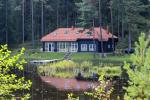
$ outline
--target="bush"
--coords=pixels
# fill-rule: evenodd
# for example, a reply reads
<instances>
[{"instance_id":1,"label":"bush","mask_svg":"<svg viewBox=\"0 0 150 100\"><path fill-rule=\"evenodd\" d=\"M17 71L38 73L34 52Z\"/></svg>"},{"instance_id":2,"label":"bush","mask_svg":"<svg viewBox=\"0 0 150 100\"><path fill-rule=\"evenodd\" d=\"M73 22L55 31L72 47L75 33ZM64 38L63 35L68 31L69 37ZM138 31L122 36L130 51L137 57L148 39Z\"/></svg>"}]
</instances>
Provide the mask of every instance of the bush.
<instances>
[{"instance_id":1,"label":"bush","mask_svg":"<svg viewBox=\"0 0 150 100\"><path fill-rule=\"evenodd\" d=\"M23 56L25 50L24 48L18 53L14 55L14 54L12 55L11 51L8 50L7 45L3 46L1 46L0 49L0 99L5 99L2 97L10 97L8 98L4 98L7 99L11 99L16 96L15 92L20 91L26 90L30 90L30 89L32 82L29 80L26 81L25 78L26 77L24 77L19 73L22 73L24 69L24 66L23 66L26 62L25 60L20 57ZM20 94L19 97L25 97L27 99L26 97L30 95L28 94L27 94L24 96Z\"/></svg>"}]
</instances>

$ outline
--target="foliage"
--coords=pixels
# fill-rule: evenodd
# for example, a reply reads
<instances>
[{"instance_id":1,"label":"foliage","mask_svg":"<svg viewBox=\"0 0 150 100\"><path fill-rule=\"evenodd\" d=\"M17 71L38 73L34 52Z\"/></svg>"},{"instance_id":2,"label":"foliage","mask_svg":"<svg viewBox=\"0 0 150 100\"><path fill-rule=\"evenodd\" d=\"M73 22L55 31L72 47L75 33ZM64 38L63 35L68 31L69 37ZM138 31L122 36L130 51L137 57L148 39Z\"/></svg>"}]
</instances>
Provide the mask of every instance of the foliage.
<instances>
[{"instance_id":1,"label":"foliage","mask_svg":"<svg viewBox=\"0 0 150 100\"><path fill-rule=\"evenodd\" d=\"M90 71L91 67L93 66L92 62L88 61L84 61L80 64L79 65L81 73L83 70L83 72Z\"/></svg>"},{"instance_id":2,"label":"foliage","mask_svg":"<svg viewBox=\"0 0 150 100\"><path fill-rule=\"evenodd\" d=\"M71 78L75 77L80 71L84 77L92 77L90 76L94 73L98 73L100 74L104 71L108 77L119 76L121 74L121 70L120 67L116 66L109 67L105 65L103 67L101 66L95 66L91 63L93 62L86 61L80 62L79 63L71 61L64 61L66 60L55 63L43 65L40 65L38 68L38 73L41 75L43 75L57 77Z\"/></svg>"},{"instance_id":3,"label":"foliage","mask_svg":"<svg viewBox=\"0 0 150 100\"><path fill-rule=\"evenodd\" d=\"M68 61L64 60L65 61L55 62L57 63L52 63L41 66L38 67L38 72L43 75L44 74L45 75L59 77L71 77L75 76L76 71L75 71L77 67L78 69L78 64L72 61Z\"/></svg>"},{"instance_id":4,"label":"foliage","mask_svg":"<svg viewBox=\"0 0 150 100\"><path fill-rule=\"evenodd\" d=\"M150 98L150 87L149 85L150 81L149 76L150 78L150 69L149 71L150 67L150 48L149 46L150 40L149 36L145 41L145 35L143 32L139 38L138 42L135 43L136 47L135 52L136 53L131 56L131 57L133 65L126 63L125 62L125 66L124 66L127 71L127 72L129 76L129 86L125 88L127 91L127 92L124 98L126 99L124 100L149 100ZM131 67L132 65L132 69Z\"/></svg>"},{"instance_id":5,"label":"foliage","mask_svg":"<svg viewBox=\"0 0 150 100\"><path fill-rule=\"evenodd\" d=\"M73 97L75 96L71 93L69 94L68 95L68 100L79 100L79 97Z\"/></svg>"},{"instance_id":6,"label":"foliage","mask_svg":"<svg viewBox=\"0 0 150 100\"><path fill-rule=\"evenodd\" d=\"M111 77L116 76L120 76L121 74L121 70L118 65L118 67L113 66L113 67L104 66L106 67L99 68L98 72L99 74L103 74L104 71L105 75Z\"/></svg>"},{"instance_id":7,"label":"foliage","mask_svg":"<svg viewBox=\"0 0 150 100\"><path fill-rule=\"evenodd\" d=\"M104 76L106 75L104 73L100 75L99 79L100 85L99 84L96 88L95 86L94 89L92 92L88 92L84 93L86 94L93 97L94 99L103 100L110 100L110 95L113 89L112 85L109 80L106 80Z\"/></svg>"},{"instance_id":8,"label":"foliage","mask_svg":"<svg viewBox=\"0 0 150 100\"><path fill-rule=\"evenodd\" d=\"M58 27L65 27L78 26L82 27L85 26L89 27L93 26L93 19L94 21L94 25L95 27L99 27L99 19L98 15L99 11L99 0L46 0L42 0L44 3L44 24L44 34L46 34L52 31ZM128 28L130 28L132 33L133 38L132 39L137 37L138 30L139 31L148 31L149 29L150 23L149 25L150 11L149 13L150 5L149 7L150 1L148 0L113 0L112 7L114 24L113 22L114 28L113 26L114 33L118 33L118 32L127 34L129 30ZM6 37L6 31L8 31L8 36L9 44L16 44L22 42L22 0L0 0L0 14L1 12L0 21L0 43L5 43ZM41 10L41 4L41 0L33 0L34 16L34 22L35 40L37 40L41 39ZM24 20L25 26L25 41L31 41L31 27L32 23L31 18L31 0L25 0L25 13L24 11L25 17L25 22ZM102 26L105 27L108 25L110 26L111 25L110 10L110 0L101 0L102 23ZM7 19L6 17L6 10L7 12ZM6 19L8 24L7 26L6 24ZM117 23L117 22L119 22L119 27ZM131 25L131 29L129 26L127 25ZM123 32L120 31L123 30ZM7 9L6 7L7 4Z\"/></svg>"},{"instance_id":9,"label":"foliage","mask_svg":"<svg viewBox=\"0 0 150 100\"><path fill-rule=\"evenodd\" d=\"M78 9L79 13L79 14L77 22L77 26L80 27L89 28L93 27L93 23L94 19L98 17L98 11L97 13L95 2L93 2L90 0L81 0L81 2L77 2L76 5Z\"/></svg>"},{"instance_id":10,"label":"foliage","mask_svg":"<svg viewBox=\"0 0 150 100\"><path fill-rule=\"evenodd\" d=\"M3 45L5 46L1 46L0 51L0 97L8 97L12 98L10 97L16 97L15 92L25 90L30 90L31 84L32 84L30 80L25 81L25 77L23 77L21 73L22 73L24 69L23 64L27 63L25 61L25 60L20 58L24 53L25 49L24 48L20 51L21 52L15 55L11 55L11 51L8 50L7 45ZM29 94L27 94L23 97L29 96Z\"/></svg>"},{"instance_id":11,"label":"foliage","mask_svg":"<svg viewBox=\"0 0 150 100\"><path fill-rule=\"evenodd\" d=\"M1 34L2 38L0 38L0 43L5 43L5 41L6 35L5 37L6 30L7 28L8 33L9 43L9 45L17 44L22 42L22 2L23 4L22 0L4 0L0 0L0 14L1 12L0 21L0 36ZM70 0L48 0L42 0L44 3L44 34L49 33L47 32L52 31L57 27L56 23L57 17L58 16L59 16L59 20L58 23L60 27L66 27L68 23L70 27L74 24L74 19L75 19L73 15L76 11L74 5L75 7L74 1ZM41 37L41 0L33 0L34 16L34 32L36 33L35 36L35 40L39 40ZM31 0L25 0L25 13L24 11L25 17L25 21L24 19L25 27L25 41L31 41L31 26L32 24L31 19L32 21L31 14ZM7 4L7 9L8 17L7 19L8 25L6 28L6 4ZM55 12L58 10L59 11L59 15L58 15ZM58 9L55 8L58 4ZM68 2L68 3L66 6L66 2ZM7 1L9 2L6 3L6 1ZM68 19L66 17L67 17L68 14ZM69 12L68 10L69 8ZM67 23L67 19L68 21ZM49 24L50 23L52 24Z\"/></svg>"},{"instance_id":12,"label":"foliage","mask_svg":"<svg viewBox=\"0 0 150 100\"><path fill-rule=\"evenodd\" d=\"M118 49L122 49L122 50L126 48L128 48L128 43L127 45L128 41L128 36L125 36L122 40L121 38L121 42L118 42L116 48Z\"/></svg>"}]
</instances>

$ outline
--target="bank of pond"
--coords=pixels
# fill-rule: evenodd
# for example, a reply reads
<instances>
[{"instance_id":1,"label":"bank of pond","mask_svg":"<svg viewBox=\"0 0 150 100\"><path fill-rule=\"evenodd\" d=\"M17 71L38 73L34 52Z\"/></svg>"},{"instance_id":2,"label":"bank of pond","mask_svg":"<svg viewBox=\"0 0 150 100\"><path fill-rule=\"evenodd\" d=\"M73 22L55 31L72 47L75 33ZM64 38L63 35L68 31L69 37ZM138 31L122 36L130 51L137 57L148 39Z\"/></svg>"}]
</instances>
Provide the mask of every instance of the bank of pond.
<instances>
[{"instance_id":1,"label":"bank of pond","mask_svg":"<svg viewBox=\"0 0 150 100\"><path fill-rule=\"evenodd\" d=\"M93 65L93 63L89 61L85 61L81 62L80 63L69 60L63 60L65 61L61 61L56 63L51 63L43 65L39 65L37 68L37 71L39 74L40 75L55 77L72 78L79 74L80 72L82 76L87 77L93 75L95 73L100 74L104 72L107 74L105 75L112 76L119 76L121 73L121 68L119 66L109 65L111 64L107 65L105 64L104 66L103 64L97 65Z\"/></svg>"},{"instance_id":2,"label":"bank of pond","mask_svg":"<svg viewBox=\"0 0 150 100\"><path fill-rule=\"evenodd\" d=\"M89 91L91 90L90 86L98 83L98 77L103 73L105 73L105 76L106 80L111 80L112 84L113 84L114 88L113 92L111 96L112 100L115 98L114 100L119 96L121 98L123 98L124 92L123 87L127 81L127 76L126 72L123 68L122 66L117 66L110 64L103 64L95 65L91 62L89 61L85 61L77 62L69 60L66 60L55 63L50 63L43 65L32 65L28 64L26 68L26 71L29 72L30 75L29 76L33 82L33 85L31 93L31 97L37 100L47 99L50 100L64 100L67 98L67 94L70 93L74 93L74 94L79 96L80 98L80 100L90 100L90 97L85 95L84 93L85 91ZM71 88L72 89L67 89L67 88Z\"/></svg>"}]
</instances>

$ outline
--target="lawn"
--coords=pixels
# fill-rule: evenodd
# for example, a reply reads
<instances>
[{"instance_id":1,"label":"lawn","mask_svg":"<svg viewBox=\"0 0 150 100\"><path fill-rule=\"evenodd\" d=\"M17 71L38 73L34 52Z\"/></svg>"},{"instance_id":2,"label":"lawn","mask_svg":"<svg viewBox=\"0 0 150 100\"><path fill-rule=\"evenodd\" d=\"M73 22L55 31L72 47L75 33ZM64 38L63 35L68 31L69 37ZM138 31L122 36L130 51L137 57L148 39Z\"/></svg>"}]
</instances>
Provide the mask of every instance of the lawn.
<instances>
[{"instance_id":1,"label":"lawn","mask_svg":"<svg viewBox=\"0 0 150 100\"><path fill-rule=\"evenodd\" d=\"M87 61L95 62L97 64L103 64L101 63L108 64L120 64L124 63L124 61L130 62L130 58L129 60L130 56L128 55L118 56L116 55L108 54L107 57L102 58L98 53L94 55L93 53L74 53L71 55L71 59L76 62L80 62ZM30 59L31 60L43 60L58 59L62 59L65 55L65 53L61 53L47 52L39 52L37 51L33 52L29 51L31 52L28 51L26 54L26 58Z\"/></svg>"},{"instance_id":2,"label":"lawn","mask_svg":"<svg viewBox=\"0 0 150 100\"><path fill-rule=\"evenodd\" d=\"M130 55L117 55L107 54L107 56L103 58L99 55L101 54L96 53L94 56L94 53L75 53L73 54L72 55L72 60L77 61L78 62L87 60L88 61L95 61L97 63L112 64L121 64L125 62L123 61L130 62Z\"/></svg>"},{"instance_id":3,"label":"lawn","mask_svg":"<svg viewBox=\"0 0 150 100\"><path fill-rule=\"evenodd\" d=\"M95 53L95 56L94 53L72 53L71 55L71 59L76 62L80 62L78 63L85 61L89 61L95 63L96 65L101 64L112 64L119 65L123 63L124 63L124 61L130 62L130 55L117 55L107 54L107 56L103 58L101 57L99 53ZM67 53L53 52L40 52L40 50L38 49L33 50L29 49L26 49L26 51L24 55L25 59L26 57L26 60L30 61L31 60L45 60L58 59L62 59L65 55ZM13 50L14 53L16 53L20 50L18 49Z\"/></svg>"},{"instance_id":4,"label":"lawn","mask_svg":"<svg viewBox=\"0 0 150 100\"><path fill-rule=\"evenodd\" d=\"M46 52L27 52L25 56L25 58L26 58L30 60L45 60L58 59L62 59L65 55L65 53L60 53Z\"/></svg>"},{"instance_id":5,"label":"lawn","mask_svg":"<svg viewBox=\"0 0 150 100\"><path fill-rule=\"evenodd\" d=\"M107 57L103 58L101 58L99 53L96 53L94 57L94 53L72 53L71 58L73 61L77 62L90 61L96 64L96 65L99 64L115 64L119 65L123 63L124 63L124 61L130 62L130 55L122 55L118 56L118 55L107 54ZM25 47L26 49L25 56L26 60L30 61L31 60L45 60L58 59L62 59L65 55L65 53L47 52L40 52L41 43L40 45L39 41L34 42L36 43L36 47L35 48L37 49L32 50L32 44L30 42L26 42L26 43L20 45L16 45L16 48L13 49L13 52L17 53L20 49L16 49L17 47L22 48L20 47Z\"/></svg>"},{"instance_id":6,"label":"lawn","mask_svg":"<svg viewBox=\"0 0 150 100\"><path fill-rule=\"evenodd\" d=\"M32 50L30 49L26 49L25 54L24 52L24 57L27 61L34 60L45 60L58 59L62 59L65 55L65 53L61 53L49 52L43 52L39 51L39 49ZM19 49L15 49L14 51L13 49L13 54L15 54L21 50Z\"/></svg>"}]
</instances>

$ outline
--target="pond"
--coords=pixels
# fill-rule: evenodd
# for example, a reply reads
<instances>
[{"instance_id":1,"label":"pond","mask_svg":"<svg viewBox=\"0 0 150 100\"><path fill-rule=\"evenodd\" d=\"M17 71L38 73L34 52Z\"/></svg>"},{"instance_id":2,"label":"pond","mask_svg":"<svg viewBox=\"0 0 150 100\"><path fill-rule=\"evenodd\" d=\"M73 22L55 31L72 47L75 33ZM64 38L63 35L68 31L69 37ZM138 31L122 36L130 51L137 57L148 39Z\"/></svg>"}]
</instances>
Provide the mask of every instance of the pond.
<instances>
[{"instance_id":1,"label":"pond","mask_svg":"<svg viewBox=\"0 0 150 100\"><path fill-rule=\"evenodd\" d=\"M35 71L37 71L37 67L29 65L31 67L27 67L26 70L28 70L29 73L26 75L32 80L33 84L32 87L30 93L31 91L31 99L34 100L66 100L67 98L68 93L71 93L72 92L80 97L80 100L91 100L91 98L87 96L84 95L84 92L86 91L72 91L74 90L69 91L56 89L57 88L48 84L48 81L44 81L42 80L40 75ZM111 96L111 100L116 100L118 96L119 96L121 100L124 100L122 99L125 92L123 89L123 87L125 83L125 79L120 78L120 76L114 76L113 79L114 83L115 81L114 90ZM58 82L57 84L63 84L62 82Z\"/></svg>"}]
</instances>

